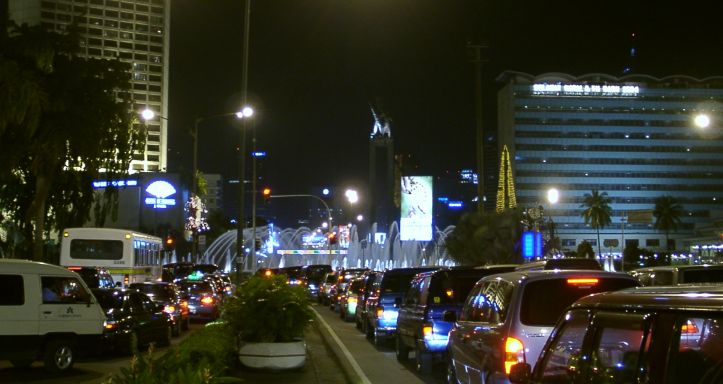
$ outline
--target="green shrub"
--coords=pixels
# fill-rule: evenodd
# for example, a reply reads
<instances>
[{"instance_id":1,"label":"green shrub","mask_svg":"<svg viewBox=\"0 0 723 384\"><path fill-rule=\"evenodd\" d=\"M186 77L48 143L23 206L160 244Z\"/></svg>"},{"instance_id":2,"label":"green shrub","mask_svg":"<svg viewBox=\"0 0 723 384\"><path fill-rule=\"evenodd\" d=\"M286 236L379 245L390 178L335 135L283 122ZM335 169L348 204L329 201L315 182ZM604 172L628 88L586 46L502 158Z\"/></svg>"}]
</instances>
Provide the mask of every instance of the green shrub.
<instances>
[{"instance_id":1,"label":"green shrub","mask_svg":"<svg viewBox=\"0 0 723 384\"><path fill-rule=\"evenodd\" d=\"M235 295L231 297L225 305L221 318L231 330L232 334L238 335L240 340L248 342L289 342L303 335L303 331L312 318L312 313L308 306L309 302L307 291L302 287L288 284L284 276L277 275L270 277L254 276L236 289Z\"/></svg>"},{"instance_id":2,"label":"green shrub","mask_svg":"<svg viewBox=\"0 0 723 384\"><path fill-rule=\"evenodd\" d=\"M237 378L225 376L235 357L235 351L234 338L229 338L229 330L224 324L214 324L195 332L180 344L169 349L160 357L156 358L152 346L146 354L139 354L132 357L130 368L122 368L120 373L112 376L106 383L113 384L210 384L236 383L242 380Z\"/></svg>"}]
</instances>

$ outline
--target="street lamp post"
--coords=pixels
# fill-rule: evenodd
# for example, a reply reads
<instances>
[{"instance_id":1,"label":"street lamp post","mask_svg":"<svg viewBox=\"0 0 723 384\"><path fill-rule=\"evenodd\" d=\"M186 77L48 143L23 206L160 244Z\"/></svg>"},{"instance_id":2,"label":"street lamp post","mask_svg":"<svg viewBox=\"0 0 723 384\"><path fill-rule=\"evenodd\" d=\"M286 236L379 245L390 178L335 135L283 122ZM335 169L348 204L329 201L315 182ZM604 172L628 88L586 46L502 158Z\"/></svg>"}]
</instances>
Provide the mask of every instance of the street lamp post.
<instances>
[{"instance_id":1,"label":"street lamp post","mask_svg":"<svg viewBox=\"0 0 723 384\"><path fill-rule=\"evenodd\" d=\"M248 270L252 270L251 262L244 257L244 249L243 245L244 241L243 229L245 225L245 193L244 189L245 167L245 142L247 119L242 120L239 167L239 217L237 229L237 257L243 261L244 267ZM244 27L242 61L242 78L241 91L242 105L246 105L248 93L248 67L250 24L250 12L251 0L246 0L244 10ZM240 267L237 267L237 277L240 278Z\"/></svg>"}]
</instances>

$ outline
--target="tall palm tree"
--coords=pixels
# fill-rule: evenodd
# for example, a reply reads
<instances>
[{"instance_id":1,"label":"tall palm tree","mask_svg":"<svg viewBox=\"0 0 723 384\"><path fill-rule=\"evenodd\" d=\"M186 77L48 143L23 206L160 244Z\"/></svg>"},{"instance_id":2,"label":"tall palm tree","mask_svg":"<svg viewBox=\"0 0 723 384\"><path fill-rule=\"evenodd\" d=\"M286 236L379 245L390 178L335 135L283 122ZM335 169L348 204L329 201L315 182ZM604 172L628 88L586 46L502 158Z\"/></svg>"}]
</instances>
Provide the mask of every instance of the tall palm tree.
<instances>
[{"instance_id":1,"label":"tall palm tree","mask_svg":"<svg viewBox=\"0 0 723 384\"><path fill-rule=\"evenodd\" d=\"M611 222L611 215L612 209L609 205L611 201L606 192L599 193L598 189L593 189L592 193L584 195L583 204L579 207L586 208L581 214L584 219L585 224L588 224L597 230L597 235L598 255L601 255L600 229L612 223Z\"/></svg>"},{"instance_id":2,"label":"tall palm tree","mask_svg":"<svg viewBox=\"0 0 723 384\"><path fill-rule=\"evenodd\" d=\"M662 196L655 199L655 207L653 213L656 219L654 225L655 228L664 232L666 236L666 249L670 250L669 236L670 231L676 232L682 222L680 217L684 214L683 207L679 204L677 199L671 196Z\"/></svg>"}]
</instances>

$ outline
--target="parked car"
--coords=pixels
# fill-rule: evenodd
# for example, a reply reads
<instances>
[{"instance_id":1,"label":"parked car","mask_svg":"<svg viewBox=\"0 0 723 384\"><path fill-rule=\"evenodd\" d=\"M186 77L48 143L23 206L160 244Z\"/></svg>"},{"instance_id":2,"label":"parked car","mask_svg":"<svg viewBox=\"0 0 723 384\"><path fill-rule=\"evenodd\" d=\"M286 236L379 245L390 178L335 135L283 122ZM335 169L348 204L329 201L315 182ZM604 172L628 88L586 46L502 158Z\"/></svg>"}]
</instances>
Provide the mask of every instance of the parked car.
<instances>
[{"instance_id":1,"label":"parked car","mask_svg":"<svg viewBox=\"0 0 723 384\"><path fill-rule=\"evenodd\" d=\"M444 315L444 321L455 321L455 325L450 331L448 339L448 361L447 376L449 382L474 383L486 382L507 383L512 364L526 362L533 366L557 320L574 301L589 294L623 289L640 285L636 279L625 273L586 270L546 270L542 271L518 271L484 277L478 281L468 296L458 320L454 311L447 311Z\"/></svg>"},{"instance_id":2,"label":"parked car","mask_svg":"<svg viewBox=\"0 0 723 384\"><path fill-rule=\"evenodd\" d=\"M331 265L327 264L315 264L311 265L307 265L302 267L302 275L306 283L306 286L312 299L317 299L321 285L322 285L325 274L332 271Z\"/></svg>"},{"instance_id":3,"label":"parked car","mask_svg":"<svg viewBox=\"0 0 723 384\"><path fill-rule=\"evenodd\" d=\"M163 305L163 311L170 315L173 324L173 335L176 336L180 334L182 330L188 330L190 322L189 304L187 299L182 297L180 290L176 284L164 282L148 282L144 283L134 283L129 286L130 289L134 289L138 291L146 294L156 303Z\"/></svg>"},{"instance_id":4,"label":"parked car","mask_svg":"<svg viewBox=\"0 0 723 384\"><path fill-rule=\"evenodd\" d=\"M586 258L560 258L558 259L546 259L527 263L520 265L515 269L520 270L553 270L557 269L564 270L572 270L576 269L583 270L604 270L597 260Z\"/></svg>"},{"instance_id":5,"label":"parked car","mask_svg":"<svg viewBox=\"0 0 723 384\"><path fill-rule=\"evenodd\" d=\"M365 332L364 328L367 322L366 319L366 306L370 295L372 291L374 282L379 272L370 270L366 272L361 276L364 280L364 288L358 300L357 307L355 313L355 324L357 328L363 332Z\"/></svg>"},{"instance_id":6,"label":"parked car","mask_svg":"<svg viewBox=\"0 0 723 384\"><path fill-rule=\"evenodd\" d=\"M187 279L176 282L181 291L182 296L186 297L188 301L189 313L191 319L211 320L215 320L219 318L221 311L222 300L217 293L218 291L212 281L206 280L192 280Z\"/></svg>"},{"instance_id":7,"label":"parked car","mask_svg":"<svg viewBox=\"0 0 723 384\"><path fill-rule=\"evenodd\" d=\"M654 287L636 288L588 296L576 301L558 321L531 374L532 362L521 362L512 366L510 379L514 383L701 383L723 383L723 286ZM699 328L690 325L701 324Z\"/></svg>"},{"instance_id":8,"label":"parked car","mask_svg":"<svg viewBox=\"0 0 723 384\"><path fill-rule=\"evenodd\" d=\"M144 293L134 290L126 290L119 288L107 289L93 288L92 291L106 314L103 337L108 349L120 351L129 354L136 354L140 347L155 342L162 346L170 345L173 324L169 315L165 312L162 304L155 303Z\"/></svg>"},{"instance_id":9,"label":"parked car","mask_svg":"<svg viewBox=\"0 0 723 384\"><path fill-rule=\"evenodd\" d=\"M344 269L340 270L335 283L331 286L329 296L329 305L331 310L335 311L339 310L339 296L344 290L349 282L354 278L369 270L366 268L351 268L349 269Z\"/></svg>"},{"instance_id":10,"label":"parked car","mask_svg":"<svg viewBox=\"0 0 723 384\"><path fill-rule=\"evenodd\" d=\"M380 346L395 336L396 327L397 321L398 309L401 305L404 294L409 290L411 281L414 276L419 273L439 269L439 267L417 267L415 268L402 268L387 270L377 276L373 285L373 291L370 295L366 305L366 314L367 324L365 329L367 338L372 339L376 346Z\"/></svg>"},{"instance_id":11,"label":"parked car","mask_svg":"<svg viewBox=\"0 0 723 384\"><path fill-rule=\"evenodd\" d=\"M636 277L643 286L650 286L688 284L719 283L723 283L723 265L681 265L677 266L660 266L635 269L629 273Z\"/></svg>"},{"instance_id":12,"label":"parked car","mask_svg":"<svg viewBox=\"0 0 723 384\"><path fill-rule=\"evenodd\" d=\"M78 356L84 354L95 354L99 351L102 339L105 314L85 283L78 274L56 265L17 259L0 259L0 324L0 359L10 361L14 367L27 367L37 360L43 361L45 369L53 373L66 372L72 368Z\"/></svg>"},{"instance_id":13,"label":"parked car","mask_svg":"<svg viewBox=\"0 0 723 384\"><path fill-rule=\"evenodd\" d=\"M345 321L350 321L354 320L356 313L360 296L362 295L364 288L364 277L363 275L352 278L346 286L344 290L339 296L339 308L340 317Z\"/></svg>"},{"instance_id":14,"label":"parked car","mask_svg":"<svg viewBox=\"0 0 723 384\"><path fill-rule=\"evenodd\" d=\"M426 373L431 371L432 365L435 360L441 361L446 351L448 334L454 324L443 320L443 314L447 311L454 311L458 316L470 291L481 278L493 274L514 271L516 265L493 265L489 266L444 268L439 270L417 274L410 283L410 287L399 309L396 328L396 341L395 345L397 361L406 361L411 350L415 352L416 367L418 371Z\"/></svg>"}]
</instances>

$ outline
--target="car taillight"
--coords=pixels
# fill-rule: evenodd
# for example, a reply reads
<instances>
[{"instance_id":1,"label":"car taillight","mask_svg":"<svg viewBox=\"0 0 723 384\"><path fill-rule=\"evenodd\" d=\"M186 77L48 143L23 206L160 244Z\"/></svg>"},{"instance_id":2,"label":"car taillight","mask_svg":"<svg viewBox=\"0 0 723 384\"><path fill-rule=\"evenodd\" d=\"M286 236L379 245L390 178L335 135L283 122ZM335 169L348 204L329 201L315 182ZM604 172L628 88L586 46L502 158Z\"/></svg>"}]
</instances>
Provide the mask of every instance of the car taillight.
<instances>
[{"instance_id":1,"label":"car taillight","mask_svg":"<svg viewBox=\"0 0 723 384\"><path fill-rule=\"evenodd\" d=\"M123 282L124 286L128 286L129 284L129 275L127 274L125 274L123 278Z\"/></svg>"},{"instance_id":2,"label":"car taillight","mask_svg":"<svg viewBox=\"0 0 723 384\"><path fill-rule=\"evenodd\" d=\"M433 333L433 328L432 324L423 324L422 329L422 333L424 338L430 337Z\"/></svg>"},{"instance_id":3,"label":"car taillight","mask_svg":"<svg viewBox=\"0 0 723 384\"><path fill-rule=\"evenodd\" d=\"M699 329L698 328L694 322L690 320L687 320L686 324L683 324L681 329L681 333L684 334L694 334L699 333Z\"/></svg>"},{"instance_id":4,"label":"car taillight","mask_svg":"<svg viewBox=\"0 0 723 384\"><path fill-rule=\"evenodd\" d=\"M214 303L214 298L210 296L206 296L201 299L201 303L205 305L210 305Z\"/></svg>"},{"instance_id":5,"label":"car taillight","mask_svg":"<svg viewBox=\"0 0 723 384\"><path fill-rule=\"evenodd\" d=\"M176 310L175 306L171 305L166 305L164 308L164 312L169 314L173 314Z\"/></svg>"},{"instance_id":6,"label":"car taillight","mask_svg":"<svg viewBox=\"0 0 723 384\"><path fill-rule=\"evenodd\" d=\"M567 283L571 285L581 285L586 286L595 285L599 282L599 278L567 278Z\"/></svg>"},{"instance_id":7,"label":"car taillight","mask_svg":"<svg viewBox=\"0 0 723 384\"><path fill-rule=\"evenodd\" d=\"M376 317L378 318L382 318L384 314L384 308L381 306L377 306L376 309Z\"/></svg>"},{"instance_id":8,"label":"car taillight","mask_svg":"<svg viewBox=\"0 0 723 384\"><path fill-rule=\"evenodd\" d=\"M512 337L508 337L505 341L505 359L504 363L505 369L505 373L509 375L512 365L522 362L524 362L524 347L523 343L519 340Z\"/></svg>"},{"instance_id":9,"label":"car taillight","mask_svg":"<svg viewBox=\"0 0 723 384\"><path fill-rule=\"evenodd\" d=\"M81 267L70 266L72 267L67 267L68 270L76 271L81 270Z\"/></svg>"},{"instance_id":10,"label":"car taillight","mask_svg":"<svg viewBox=\"0 0 723 384\"><path fill-rule=\"evenodd\" d=\"M189 304L188 305L188 301L184 300L183 299L180 303L180 307L185 308L187 308Z\"/></svg>"},{"instance_id":11,"label":"car taillight","mask_svg":"<svg viewBox=\"0 0 723 384\"><path fill-rule=\"evenodd\" d=\"M113 320L106 320L103 325L104 329L108 331L115 330L118 326L117 322Z\"/></svg>"}]
</instances>

